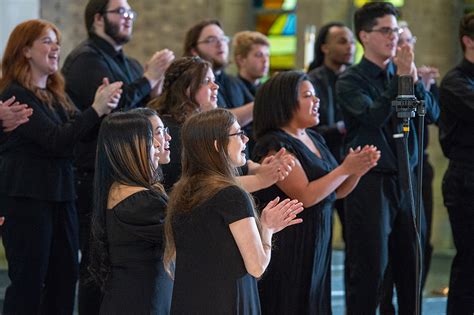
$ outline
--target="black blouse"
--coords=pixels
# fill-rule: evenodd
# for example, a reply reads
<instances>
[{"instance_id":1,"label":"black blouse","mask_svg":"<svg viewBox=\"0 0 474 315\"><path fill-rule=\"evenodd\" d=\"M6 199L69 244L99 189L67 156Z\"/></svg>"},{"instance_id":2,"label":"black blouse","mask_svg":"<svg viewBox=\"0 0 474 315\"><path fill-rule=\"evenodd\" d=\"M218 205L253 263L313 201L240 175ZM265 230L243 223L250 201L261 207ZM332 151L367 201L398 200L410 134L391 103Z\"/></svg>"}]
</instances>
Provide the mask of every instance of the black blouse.
<instances>
[{"instance_id":1,"label":"black blouse","mask_svg":"<svg viewBox=\"0 0 474 315\"><path fill-rule=\"evenodd\" d=\"M74 144L99 122L99 118L92 106L82 113L76 112L71 118L59 104L55 104L52 109L41 101L33 92L14 82L2 92L0 99L7 99L14 95L17 101L27 104L34 110L29 122L18 127L10 133L6 141L0 145L0 193L10 196L26 197L35 199L53 201L69 201L74 200L76 196L74 186L72 161Z\"/></svg>"}]
</instances>

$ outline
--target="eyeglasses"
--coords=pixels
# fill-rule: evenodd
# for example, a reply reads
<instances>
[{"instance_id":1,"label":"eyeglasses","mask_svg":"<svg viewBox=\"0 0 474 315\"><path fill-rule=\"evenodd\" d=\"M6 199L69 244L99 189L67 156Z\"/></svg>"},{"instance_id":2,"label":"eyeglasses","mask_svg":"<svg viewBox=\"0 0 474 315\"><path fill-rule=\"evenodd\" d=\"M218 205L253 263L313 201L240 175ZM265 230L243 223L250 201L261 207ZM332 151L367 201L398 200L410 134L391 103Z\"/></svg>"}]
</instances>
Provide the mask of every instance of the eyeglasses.
<instances>
[{"instance_id":1,"label":"eyeglasses","mask_svg":"<svg viewBox=\"0 0 474 315\"><path fill-rule=\"evenodd\" d=\"M230 39L228 36L217 37L215 36L210 36L203 40L197 42L197 44L204 44L217 45L218 43L227 44L229 43Z\"/></svg>"},{"instance_id":2,"label":"eyeglasses","mask_svg":"<svg viewBox=\"0 0 474 315\"><path fill-rule=\"evenodd\" d=\"M158 127L157 130L158 134L162 137L164 138L167 135L169 135L169 128L167 127Z\"/></svg>"},{"instance_id":3,"label":"eyeglasses","mask_svg":"<svg viewBox=\"0 0 474 315\"><path fill-rule=\"evenodd\" d=\"M119 8L112 10L107 11L103 11L103 13L112 13L117 14L123 17L124 18L128 18L132 20L135 20L137 16L137 12L136 12L131 9L127 9L123 7L119 7Z\"/></svg>"},{"instance_id":4,"label":"eyeglasses","mask_svg":"<svg viewBox=\"0 0 474 315\"><path fill-rule=\"evenodd\" d=\"M243 130L240 131L235 133L228 134L229 138L231 136L238 136L243 140L247 135L245 131Z\"/></svg>"},{"instance_id":5,"label":"eyeglasses","mask_svg":"<svg viewBox=\"0 0 474 315\"><path fill-rule=\"evenodd\" d=\"M366 31L367 32L378 32L382 34L383 36L387 37L393 34L397 35L398 37L403 31L403 29L397 27L393 28L387 27L383 27L379 29L374 29Z\"/></svg>"}]
</instances>

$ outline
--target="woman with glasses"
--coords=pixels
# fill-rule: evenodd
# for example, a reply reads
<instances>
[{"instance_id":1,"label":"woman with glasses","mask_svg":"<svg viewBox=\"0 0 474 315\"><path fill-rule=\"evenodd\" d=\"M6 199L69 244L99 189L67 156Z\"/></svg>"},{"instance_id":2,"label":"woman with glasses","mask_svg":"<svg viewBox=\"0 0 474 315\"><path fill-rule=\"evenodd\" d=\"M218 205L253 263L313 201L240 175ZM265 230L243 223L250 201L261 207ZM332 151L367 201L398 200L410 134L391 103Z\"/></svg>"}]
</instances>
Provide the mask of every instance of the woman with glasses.
<instances>
[{"instance_id":1,"label":"woman with glasses","mask_svg":"<svg viewBox=\"0 0 474 315\"><path fill-rule=\"evenodd\" d=\"M103 290L103 297L100 310L100 314L169 314L173 281L164 271L162 259L163 253L163 225L167 201L167 197L160 182L159 163L169 163L169 156L164 149L168 146L170 138L164 133L162 123L150 108L122 113L112 114L103 121L99 133L94 185L95 189L92 223L91 261L90 272ZM158 126L154 127L151 120L157 120Z\"/></svg>"},{"instance_id":2,"label":"woman with glasses","mask_svg":"<svg viewBox=\"0 0 474 315\"><path fill-rule=\"evenodd\" d=\"M262 312L266 314L331 314L330 262L331 257L332 214L335 200L347 196L356 185L363 174L377 164L380 154L373 145L351 150L339 166L321 136L309 128L319 124L319 100L309 79L303 72L290 71L278 74L262 85L256 95L254 111L254 130L256 138L255 159L260 160L284 147L296 159L296 165L288 177L268 188L256 193L260 201L267 202L276 196L300 200L305 208L301 216L303 223L286 229L275 236L273 256L267 271L259 282L260 296L262 303Z\"/></svg>"},{"instance_id":3,"label":"woman with glasses","mask_svg":"<svg viewBox=\"0 0 474 315\"><path fill-rule=\"evenodd\" d=\"M5 216L2 239L7 258L11 283L6 290L3 310L3 314L73 314L75 290L78 272L78 225L75 204L76 195L73 172L73 151L75 144L96 127L102 117L116 107L121 95L121 82L110 84L105 79L103 85L98 88L91 106L80 114L65 92L63 76L58 72L61 34L55 25L45 20L28 20L16 26L9 37L2 61L2 77L0 81L0 99L6 100L14 96L19 103L27 104L32 110L28 123L17 126L0 146L0 215Z\"/></svg>"},{"instance_id":4,"label":"woman with glasses","mask_svg":"<svg viewBox=\"0 0 474 315\"><path fill-rule=\"evenodd\" d=\"M181 177L174 187L170 197L165 225L166 246L165 251L165 267L172 275L171 264L175 262L174 284L171 314L261 314L256 279L262 275L270 261L271 251L272 235L288 226L302 222L295 216L302 211L301 203L288 199L279 202L279 198L273 199L263 210L259 219L256 214L250 195L241 187L236 176L238 168L246 162L244 151L248 138L240 134L240 127L233 114L223 108L194 115L185 122L182 129L183 160Z\"/></svg>"},{"instance_id":5,"label":"woman with glasses","mask_svg":"<svg viewBox=\"0 0 474 315\"><path fill-rule=\"evenodd\" d=\"M178 179L181 173L181 128L183 123L194 114L212 110L217 108L217 97L219 86L214 82L215 78L210 63L198 57L183 57L174 61L166 71L163 86L163 94L158 98L153 100L148 106L157 110L165 125L169 128L170 134L174 140L169 148L173 157L168 165L163 165L164 185L168 192ZM291 170L293 163L292 157L286 154L284 149L265 160L260 164L249 161L244 168L243 173L250 176L240 176L239 179L247 190L251 192L269 186L278 180L282 180Z\"/></svg>"}]
</instances>

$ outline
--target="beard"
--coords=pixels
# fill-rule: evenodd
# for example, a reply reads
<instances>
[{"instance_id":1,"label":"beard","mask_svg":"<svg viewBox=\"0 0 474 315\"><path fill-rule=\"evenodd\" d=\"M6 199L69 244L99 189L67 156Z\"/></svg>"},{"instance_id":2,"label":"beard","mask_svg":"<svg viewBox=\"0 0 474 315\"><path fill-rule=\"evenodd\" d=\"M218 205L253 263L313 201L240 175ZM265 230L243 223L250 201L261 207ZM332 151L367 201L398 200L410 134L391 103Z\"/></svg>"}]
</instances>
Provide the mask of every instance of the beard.
<instances>
[{"instance_id":1,"label":"beard","mask_svg":"<svg viewBox=\"0 0 474 315\"><path fill-rule=\"evenodd\" d=\"M129 42L131 38L131 35L121 35L120 32L120 26L109 21L106 15L104 15L104 25L105 23L104 30L105 34L106 34L112 38L116 44L120 46Z\"/></svg>"},{"instance_id":2,"label":"beard","mask_svg":"<svg viewBox=\"0 0 474 315\"><path fill-rule=\"evenodd\" d=\"M196 49L199 56L201 58L211 63L213 72L222 70L227 66L228 62L223 62L219 60L217 60L213 58L199 49L198 47L197 49Z\"/></svg>"}]
</instances>

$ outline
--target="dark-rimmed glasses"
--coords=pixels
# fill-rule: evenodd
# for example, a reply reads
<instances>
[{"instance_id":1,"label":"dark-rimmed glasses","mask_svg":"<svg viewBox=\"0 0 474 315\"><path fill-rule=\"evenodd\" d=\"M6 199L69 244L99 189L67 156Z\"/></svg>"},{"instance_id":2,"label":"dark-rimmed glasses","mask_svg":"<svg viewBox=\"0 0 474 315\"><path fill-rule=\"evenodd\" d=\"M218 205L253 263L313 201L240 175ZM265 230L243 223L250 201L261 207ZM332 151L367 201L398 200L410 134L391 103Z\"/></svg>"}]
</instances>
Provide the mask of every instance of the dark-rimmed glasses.
<instances>
[{"instance_id":1,"label":"dark-rimmed glasses","mask_svg":"<svg viewBox=\"0 0 474 315\"><path fill-rule=\"evenodd\" d=\"M197 42L197 44L203 44L216 45L219 43L228 44L230 40L231 39L227 36L218 37L214 36L210 36L203 40Z\"/></svg>"},{"instance_id":2,"label":"dark-rimmed glasses","mask_svg":"<svg viewBox=\"0 0 474 315\"><path fill-rule=\"evenodd\" d=\"M228 134L229 138L231 136L238 136L243 140L246 135L247 135L245 131L243 130L240 131L235 133Z\"/></svg>"},{"instance_id":3,"label":"dark-rimmed glasses","mask_svg":"<svg viewBox=\"0 0 474 315\"><path fill-rule=\"evenodd\" d=\"M397 27L393 28L387 27L381 27L383 28L369 30L366 32L378 32L382 34L383 36L388 37L393 34L397 35L398 37L403 31L403 29Z\"/></svg>"},{"instance_id":4,"label":"dark-rimmed glasses","mask_svg":"<svg viewBox=\"0 0 474 315\"><path fill-rule=\"evenodd\" d=\"M131 9L127 9L123 7L119 7L119 8L113 10L103 11L103 13L110 13L117 14L124 18L128 18L132 20L135 20L137 16L137 12Z\"/></svg>"}]
</instances>

